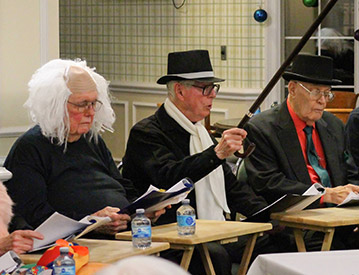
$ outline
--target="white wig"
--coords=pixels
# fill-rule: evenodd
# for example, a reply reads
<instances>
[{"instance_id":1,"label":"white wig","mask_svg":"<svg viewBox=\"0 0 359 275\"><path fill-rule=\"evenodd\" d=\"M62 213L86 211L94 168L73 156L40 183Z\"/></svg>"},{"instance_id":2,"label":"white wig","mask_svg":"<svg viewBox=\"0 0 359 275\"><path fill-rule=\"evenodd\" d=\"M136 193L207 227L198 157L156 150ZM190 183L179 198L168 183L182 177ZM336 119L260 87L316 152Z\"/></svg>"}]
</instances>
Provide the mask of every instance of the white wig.
<instances>
[{"instance_id":1,"label":"white wig","mask_svg":"<svg viewBox=\"0 0 359 275\"><path fill-rule=\"evenodd\" d=\"M98 95L98 100L102 102L103 106L95 113L93 123L89 134L91 138L94 137L97 143L98 133L105 130L113 131L112 125L115 120L115 115L112 108L108 92L108 82L100 75L86 65L86 61L76 60L67 60L55 59L45 64L34 73L28 84L30 95L23 107L28 108L31 119L40 126L43 135L51 139L52 142L56 141L58 145L66 144L70 128L68 111L67 110L67 101L70 95L72 94L67 85L69 67L73 66L77 66L88 72L96 84Z\"/></svg>"}]
</instances>

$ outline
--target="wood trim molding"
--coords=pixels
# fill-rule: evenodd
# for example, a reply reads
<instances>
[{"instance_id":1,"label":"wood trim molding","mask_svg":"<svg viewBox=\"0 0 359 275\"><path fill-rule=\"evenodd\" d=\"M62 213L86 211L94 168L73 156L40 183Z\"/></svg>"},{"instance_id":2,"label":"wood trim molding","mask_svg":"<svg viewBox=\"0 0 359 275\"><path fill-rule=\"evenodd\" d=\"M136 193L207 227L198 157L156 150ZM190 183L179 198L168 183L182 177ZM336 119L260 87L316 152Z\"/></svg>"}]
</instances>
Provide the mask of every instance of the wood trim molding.
<instances>
[{"instance_id":1,"label":"wood trim molding","mask_svg":"<svg viewBox=\"0 0 359 275\"><path fill-rule=\"evenodd\" d=\"M158 109L157 104L157 103L140 102L134 101L132 103L132 126L133 126L137 123L137 119L136 115L137 111L137 107L152 107L156 110Z\"/></svg>"},{"instance_id":2,"label":"wood trim molding","mask_svg":"<svg viewBox=\"0 0 359 275\"><path fill-rule=\"evenodd\" d=\"M281 65L282 47L282 39L283 31L281 19L282 18L281 9L281 0L265 0L265 7L269 15L268 19L265 26L265 55L266 59L265 72L265 81L264 85L266 86L272 78L280 66ZM271 105L275 101L279 102L278 103L282 102L281 95L283 84L282 80L279 80L265 100L261 106L261 109L264 110L269 109Z\"/></svg>"},{"instance_id":3,"label":"wood trim molding","mask_svg":"<svg viewBox=\"0 0 359 275\"><path fill-rule=\"evenodd\" d=\"M125 124L124 126L125 130L125 140L127 140L129 135L129 103L128 101L124 101L115 99L113 101L112 99L112 104L115 105L123 105L125 110L124 111L124 119L123 117ZM118 120L118 118L115 119Z\"/></svg>"},{"instance_id":4,"label":"wood trim molding","mask_svg":"<svg viewBox=\"0 0 359 275\"><path fill-rule=\"evenodd\" d=\"M48 44L49 46L48 27L48 23L49 25L48 18L48 4L47 0L40 0L40 59L41 65L45 64L48 60L49 52Z\"/></svg>"},{"instance_id":5,"label":"wood trim molding","mask_svg":"<svg viewBox=\"0 0 359 275\"><path fill-rule=\"evenodd\" d=\"M218 108L212 108L211 110L211 114L218 113L218 114L222 114L224 115L224 119L228 119L229 117L229 111L228 109Z\"/></svg>"},{"instance_id":6,"label":"wood trim molding","mask_svg":"<svg viewBox=\"0 0 359 275\"><path fill-rule=\"evenodd\" d=\"M16 138L20 136L26 132L26 131L32 127L33 126L15 126L11 127L1 127L0 130L0 138Z\"/></svg>"},{"instance_id":7,"label":"wood trim molding","mask_svg":"<svg viewBox=\"0 0 359 275\"><path fill-rule=\"evenodd\" d=\"M110 91L114 93L132 93L143 94L162 95L167 95L167 90L165 85L160 85L149 83L128 82L112 81L110 84ZM255 100L261 91L261 89L249 89L231 88L225 87L220 90L217 96L218 99L239 100L246 100L251 101Z\"/></svg>"}]
</instances>

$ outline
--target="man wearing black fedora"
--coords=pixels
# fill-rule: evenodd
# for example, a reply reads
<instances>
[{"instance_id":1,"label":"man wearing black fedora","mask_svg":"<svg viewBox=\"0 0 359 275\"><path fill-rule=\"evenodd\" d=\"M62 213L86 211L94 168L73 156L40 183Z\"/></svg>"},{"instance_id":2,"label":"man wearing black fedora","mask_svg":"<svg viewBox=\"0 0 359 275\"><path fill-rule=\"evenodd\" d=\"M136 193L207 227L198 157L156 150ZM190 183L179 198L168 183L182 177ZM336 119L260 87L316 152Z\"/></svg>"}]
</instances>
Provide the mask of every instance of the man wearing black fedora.
<instances>
[{"instance_id":1,"label":"man wearing black fedora","mask_svg":"<svg viewBox=\"0 0 359 275\"><path fill-rule=\"evenodd\" d=\"M125 155L123 159L123 176L131 180L140 192L145 192L150 184L159 188L168 189L184 177L189 177L195 184L195 190L189 194L190 203L196 210L198 219L225 220L225 213L240 213L249 216L267 205L263 198L256 195L246 183L240 184L225 161L226 157L241 149L243 140L246 136L246 131L236 128L225 131L218 143L206 130L201 122L210 112L213 100L219 91L220 87L217 83L225 81L214 76L208 51L204 50L192 50L194 51L176 52L168 54L168 74L158 79L157 84L167 84L168 96L164 103L155 114L137 123L131 130ZM239 262L245 243L245 239L232 246L229 254L225 247L215 244L209 246L210 254L217 274L230 274L231 260ZM176 210L180 205L176 205L158 220L158 224L176 222ZM265 237L258 241L258 247L268 243ZM196 271L189 269L194 274L201 274ZM268 214L261 217L268 220Z\"/></svg>"},{"instance_id":2,"label":"man wearing black fedora","mask_svg":"<svg viewBox=\"0 0 359 275\"><path fill-rule=\"evenodd\" d=\"M344 124L332 114L324 111L327 103L335 97L331 91L331 85L340 84L339 80L333 79L333 61L329 57L301 54L296 57L291 68L283 74L283 78L288 81L288 98L280 105L255 116L244 127L248 134L245 144L245 148L251 142L256 143L256 151L244 161L249 183L256 193L264 197L269 204L287 193L302 194L315 182L321 183L326 189L325 195L311 207L322 207L328 204L340 204L351 191L358 192L358 173L351 156L346 150L346 145L344 135Z\"/></svg>"}]
</instances>

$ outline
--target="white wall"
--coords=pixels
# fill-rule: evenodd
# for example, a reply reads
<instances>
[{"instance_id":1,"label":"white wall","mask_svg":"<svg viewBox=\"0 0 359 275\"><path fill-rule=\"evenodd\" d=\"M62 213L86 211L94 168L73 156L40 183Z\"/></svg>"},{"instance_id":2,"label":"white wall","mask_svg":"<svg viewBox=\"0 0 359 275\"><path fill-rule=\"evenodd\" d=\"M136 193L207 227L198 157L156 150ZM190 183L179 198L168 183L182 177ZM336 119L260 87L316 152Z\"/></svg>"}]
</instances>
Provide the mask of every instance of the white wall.
<instances>
[{"instance_id":1,"label":"white wall","mask_svg":"<svg viewBox=\"0 0 359 275\"><path fill-rule=\"evenodd\" d=\"M58 0L0 0L0 155L6 155L16 135L28 127L30 123L26 110L22 106L28 97L27 84L34 71L49 60L55 58L59 58L59 29Z\"/></svg>"}]
</instances>

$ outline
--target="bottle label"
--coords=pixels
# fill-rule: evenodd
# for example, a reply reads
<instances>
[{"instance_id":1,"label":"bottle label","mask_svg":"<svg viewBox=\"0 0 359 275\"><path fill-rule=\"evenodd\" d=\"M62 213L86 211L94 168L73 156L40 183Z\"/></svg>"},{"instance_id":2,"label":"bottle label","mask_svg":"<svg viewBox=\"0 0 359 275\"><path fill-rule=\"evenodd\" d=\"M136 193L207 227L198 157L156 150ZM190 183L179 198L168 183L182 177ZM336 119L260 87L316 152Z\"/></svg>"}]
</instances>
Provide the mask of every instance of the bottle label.
<instances>
[{"instance_id":1,"label":"bottle label","mask_svg":"<svg viewBox=\"0 0 359 275\"><path fill-rule=\"evenodd\" d=\"M194 215L181 215L177 216L177 222L179 226L194 226L196 224L195 217Z\"/></svg>"},{"instance_id":2,"label":"bottle label","mask_svg":"<svg viewBox=\"0 0 359 275\"><path fill-rule=\"evenodd\" d=\"M62 274L60 275L75 275L75 266L61 266L57 267L54 267L54 274L58 275Z\"/></svg>"},{"instance_id":3,"label":"bottle label","mask_svg":"<svg viewBox=\"0 0 359 275\"><path fill-rule=\"evenodd\" d=\"M136 238L146 238L151 237L151 226L142 226L140 227L132 227L132 236Z\"/></svg>"}]
</instances>

